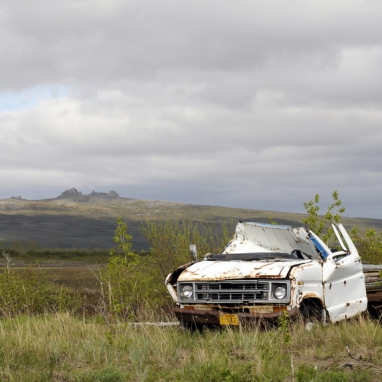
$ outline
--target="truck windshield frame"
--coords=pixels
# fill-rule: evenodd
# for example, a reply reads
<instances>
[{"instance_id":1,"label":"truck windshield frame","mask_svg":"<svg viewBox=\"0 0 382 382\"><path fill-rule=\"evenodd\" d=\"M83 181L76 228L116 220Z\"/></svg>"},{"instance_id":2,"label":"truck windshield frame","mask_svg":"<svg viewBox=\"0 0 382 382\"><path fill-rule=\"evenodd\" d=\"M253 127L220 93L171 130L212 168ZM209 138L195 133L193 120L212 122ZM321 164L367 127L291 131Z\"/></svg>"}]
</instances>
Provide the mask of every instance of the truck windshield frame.
<instances>
[{"instance_id":1,"label":"truck windshield frame","mask_svg":"<svg viewBox=\"0 0 382 382\"><path fill-rule=\"evenodd\" d=\"M272 260L295 260L299 259L293 256L293 255L281 252L252 252L250 253L235 253L213 254L209 254L203 259L206 261L251 261Z\"/></svg>"}]
</instances>

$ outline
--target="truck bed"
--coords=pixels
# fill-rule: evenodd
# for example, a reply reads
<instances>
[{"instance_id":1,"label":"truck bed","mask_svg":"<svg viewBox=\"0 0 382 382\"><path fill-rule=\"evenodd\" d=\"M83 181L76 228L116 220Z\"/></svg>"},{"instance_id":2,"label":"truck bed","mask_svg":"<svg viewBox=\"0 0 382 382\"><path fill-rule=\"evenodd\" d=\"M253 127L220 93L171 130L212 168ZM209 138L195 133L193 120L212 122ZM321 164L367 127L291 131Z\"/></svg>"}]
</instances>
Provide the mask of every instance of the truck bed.
<instances>
[{"instance_id":1,"label":"truck bed","mask_svg":"<svg viewBox=\"0 0 382 382\"><path fill-rule=\"evenodd\" d=\"M382 313L382 265L363 264L363 270L365 277L366 290L368 299L369 311L375 318L380 318Z\"/></svg>"},{"instance_id":2,"label":"truck bed","mask_svg":"<svg viewBox=\"0 0 382 382\"><path fill-rule=\"evenodd\" d=\"M382 291L382 265L364 264L363 265L363 270L365 277L366 290L371 292L378 291Z\"/></svg>"}]
</instances>

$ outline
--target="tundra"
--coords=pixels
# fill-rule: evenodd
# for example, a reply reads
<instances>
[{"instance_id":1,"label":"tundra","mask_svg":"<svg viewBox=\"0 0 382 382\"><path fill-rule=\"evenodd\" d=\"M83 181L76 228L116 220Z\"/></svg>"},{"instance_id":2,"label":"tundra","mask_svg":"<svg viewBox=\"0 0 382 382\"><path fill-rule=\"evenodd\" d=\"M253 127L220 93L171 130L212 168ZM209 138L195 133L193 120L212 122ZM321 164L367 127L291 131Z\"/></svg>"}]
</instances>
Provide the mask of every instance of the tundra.
<instances>
[{"instance_id":1,"label":"tundra","mask_svg":"<svg viewBox=\"0 0 382 382\"><path fill-rule=\"evenodd\" d=\"M208 325L238 325L260 321L275 320L279 317L286 314L291 317L301 316L306 319L316 318L322 322L337 322L360 314L370 308L376 316L382 303L382 288L378 278L381 268L377 266L363 266L357 250L348 233L342 224L331 224L337 241L331 249L313 232L303 227L294 228L290 226L266 224L251 222L238 222L233 238L220 254L206 254L202 260L183 265L168 275L165 282L168 290L176 304L174 312L181 324L187 327L194 327Z\"/></svg>"}]
</instances>

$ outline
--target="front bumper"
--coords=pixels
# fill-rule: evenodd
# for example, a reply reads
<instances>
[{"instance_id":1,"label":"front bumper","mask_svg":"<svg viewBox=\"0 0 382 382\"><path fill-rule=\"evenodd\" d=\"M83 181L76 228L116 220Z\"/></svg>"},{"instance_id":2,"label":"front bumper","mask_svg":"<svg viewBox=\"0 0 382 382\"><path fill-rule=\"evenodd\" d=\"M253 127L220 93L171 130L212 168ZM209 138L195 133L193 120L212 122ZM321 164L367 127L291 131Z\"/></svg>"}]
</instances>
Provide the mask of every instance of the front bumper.
<instances>
[{"instance_id":1,"label":"front bumper","mask_svg":"<svg viewBox=\"0 0 382 382\"><path fill-rule=\"evenodd\" d=\"M174 310L175 315L180 322L197 324L202 325L216 325L220 326L225 325L243 325L265 321L272 321L277 320L277 318L285 314L291 317L293 317L297 315L300 309L296 308L289 310L285 308L272 311L274 312L264 313L257 312L253 313L239 312L241 313L227 313L216 310L204 310L176 307Z\"/></svg>"}]
</instances>

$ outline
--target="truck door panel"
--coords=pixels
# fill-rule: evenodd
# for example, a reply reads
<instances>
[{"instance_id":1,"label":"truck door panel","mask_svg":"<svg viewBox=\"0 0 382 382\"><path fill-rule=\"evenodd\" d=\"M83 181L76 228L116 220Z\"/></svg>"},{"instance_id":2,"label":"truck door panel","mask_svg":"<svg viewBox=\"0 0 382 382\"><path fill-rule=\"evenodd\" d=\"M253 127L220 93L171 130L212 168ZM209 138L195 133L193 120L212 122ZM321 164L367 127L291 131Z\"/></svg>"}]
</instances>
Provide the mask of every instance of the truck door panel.
<instances>
[{"instance_id":1,"label":"truck door panel","mask_svg":"<svg viewBox=\"0 0 382 382\"><path fill-rule=\"evenodd\" d=\"M330 318L333 322L350 317L366 309L367 305L366 293L362 265L360 261L356 259L354 255L348 255L337 262L332 258L328 258L323 264L323 278L324 296L326 308L329 313Z\"/></svg>"}]
</instances>

